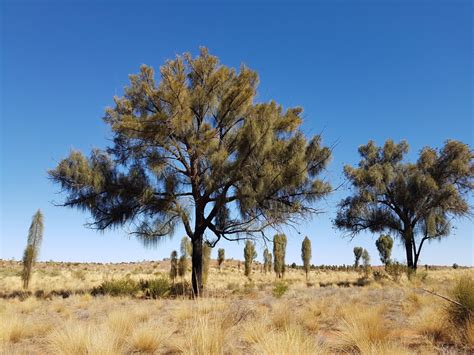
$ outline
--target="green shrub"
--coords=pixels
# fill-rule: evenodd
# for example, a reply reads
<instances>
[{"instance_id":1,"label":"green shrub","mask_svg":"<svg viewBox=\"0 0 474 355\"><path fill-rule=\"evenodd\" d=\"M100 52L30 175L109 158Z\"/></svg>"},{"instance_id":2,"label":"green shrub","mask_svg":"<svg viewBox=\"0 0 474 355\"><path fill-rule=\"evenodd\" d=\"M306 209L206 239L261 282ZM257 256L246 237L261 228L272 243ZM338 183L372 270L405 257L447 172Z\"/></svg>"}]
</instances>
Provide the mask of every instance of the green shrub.
<instances>
[{"instance_id":1,"label":"green shrub","mask_svg":"<svg viewBox=\"0 0 474 355\"><path fill-rule=\"evenodd\" d=\"M276 298L280 298L287 292L289 287L288 286L285 282L279 281L274 284L273 293L273 294Z\"/></svg>"},{"instance_id":2,"label":"green shrub","mask_svg":"<svg viewBox=\"0 0 474 355\"><path fill-rule=\"evenodd\" d=\"M92 295L100 295L123 296L133 296L140 290L140 286L135 280L129 279L124 278L122 279L113 280L108 280L104 281L98 286L93 288L91 292Z\"/></svg>"},{"instance_id":3,"label":"green shrub","mask_svg":"<svg viewBox=\"0 0 474 355\"><path fill-rule=\"evenodd\" d=\"M406 266L398 262L395 262L388 264L385 266L385 270L390 277L394 281L398 283L404 272L405 273L407 269L407 267Z\"/></svg>"},{"instance_id":4,"label":"green shrub","mask_svg":"<svg viewBox=\"0 0 474 355\"><path fill-rule=\"evenodd\" d=\"M452 266L453 269L458 269L459 267L460 266L456 263L455 262Z\"/></svg>"},{"instance_id":5,"label":"green shrub","mask_svg":"<svg viewBox=\"0 0 474 355\"><path fill-rule=\"evenodd\" d=\"M466 326L468 321L474 319L474 279L469 276L464 276L460 278L451 292L451 297L460 305L452 303L448 309L449 319L454 325L462 327Z\"/></svg>"},{"instance_id":6,"label":"green shrub","mask_svg":"<svg viewBox=\"0 0 474 355\"><path fill-rule=\"evenodd\" d=\"M166 278L155 278L157 279L145 280L140 280L140 289L143 291L145 296L153 299L166 297L170 294L171 288L170 281Z\"/></svg>"}]
</instances>

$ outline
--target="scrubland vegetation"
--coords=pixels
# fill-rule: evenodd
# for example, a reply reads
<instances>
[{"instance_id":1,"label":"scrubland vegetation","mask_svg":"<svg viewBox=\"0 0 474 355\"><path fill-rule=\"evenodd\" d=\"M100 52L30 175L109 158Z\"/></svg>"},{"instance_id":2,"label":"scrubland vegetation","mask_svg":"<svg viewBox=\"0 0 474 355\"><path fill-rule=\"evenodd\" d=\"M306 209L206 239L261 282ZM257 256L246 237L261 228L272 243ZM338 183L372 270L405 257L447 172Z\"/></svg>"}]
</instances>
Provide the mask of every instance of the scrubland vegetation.
<instances>
[{"instance_id":1,"label":"scrubland vegetation","mask_svg":"<svg viewBox=\"0 0 474 355\"><path fill-rule=\"evenodd\" d=\"M111 264L35 263L43 231L42 215L33 218L22 264L3 261L0 270L0 342L3 353L47 354L111 354L152 353L179 354L306 354L343 353L384 354L474 352L474 277L472 268L418 268L423 245L450 236L454 220L473 215L468 199L474 187L474 154L468 144L448 139L441 148L423 147L414 163L407 160L408 142L388 139L380 147L372 140L358 148L360 160L357 166L346 165L343 172L350 191L339 203L333 225L351 238L363 232L382 233L376 243L384 268L373 268L368 250L354 247L354 266L311 268L311 240L306 236L301 247L302 267L285 262L286 245L295 241L284 234L268 235L283 225L299 228L301 223L321 211L315 204L335 191L324 174L333 154L333 147L323 145L321 135L307 137L300 128L303 120L302 107L285 108L274 101L257 102L258 73L243 65L239 71L221 64L205 47L195 57L187 53L166 62L156 74L153 68L143 65L124 90L123 97L114 96L114 106L107 108L104 119L111 129L113 144L103 150L94 149L89 156L74 150L47 174L60 188L64 199L57 204L89 212L92 218L88 226L100 230L123 227L147 246L156 246L162 238L170 237L180 224L186 233L178 251L172 250L169 261ZM211 250L222 240L245 241L244 262L225 260L225 250L218 249L218 260L211 260ZM387 232L399 240L406 253L406 266L390 259L394 240ZM256 242L264 240L274 247L263 251L263 265L257 262Z\"/></svg>"},{"instance_id":2,"label":"scrubland vegetation","mask_svg":"<svg viewBox=\"0 0 474 355\"><path fill-rule=\"evenodd\" d=\"M368 280L362 283L363 273L352 270L343 271L310 269L308 283L304 269L287 267L283 278L276 278L274 273L264 273L262 264L253 262L251 278L246 277L244 267L238 268L237 261L227 260L219 267L217 261L211 260L205 295L197 300L190 299L191 286L178 278L173 287L170 277L170 261L110 264L37 263L28 292L22 290L21 262L1 261L0 284L2 295L0 302L0 348L6 354L119 354L142 353L189 354L309 354L342 353L383 354L468 353L474 350L474 328L472 319L474 307L474 270L470 268L431 268L427 271L419 271L409 279L404 273L396 283L382 268L374 268ZM434 291L455 302L447 301L422 290Z\"/></svg>"}]
</instances>

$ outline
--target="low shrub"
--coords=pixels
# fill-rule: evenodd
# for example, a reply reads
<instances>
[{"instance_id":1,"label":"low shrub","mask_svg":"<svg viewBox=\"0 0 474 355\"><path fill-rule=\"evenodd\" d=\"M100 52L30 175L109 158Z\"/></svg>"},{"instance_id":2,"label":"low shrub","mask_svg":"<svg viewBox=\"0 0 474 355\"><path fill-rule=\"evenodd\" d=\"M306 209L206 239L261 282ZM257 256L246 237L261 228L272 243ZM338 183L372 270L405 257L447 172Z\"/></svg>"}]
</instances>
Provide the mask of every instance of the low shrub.
<instances>
[{"instance_id":1,"label":"low shrub","mask_svg":"<svg viewBox=\"0 0 474 355\"><path fill-rule=\"evenodd\" d=\"M255 292L256 288L256 286L254 282L252 281L248 281L250 282L246 282L243 287L243 293L246 294L250 294Z\"/></svg>"},{"instance_id":2,"label":"low shrub","mask_svg":"<svg viewBox=\"0 0 474 355\"><path fill-rule=\"evenodd\" d=\"M155 278L157 279L145 280L141 280L139 283L140 288L144 293L145 297L156 299L157 298L161 298L166 297L170 294L171 288L170 281L166 278Z\"/></svg>"},{"instance_id":3,"label":"low shrub","mask_svg":"<svg viewBox=\"0 0 474 355\"><path fill-rule=\"evenodd\" d=\"M289 287L288 286L285 282L281 281L275 282L274 287L272 292L275 298L280 298L287 292Z\"/></svg>"},{"instance_id":4,"label":"low shrub","mask_svg":"<svg viewBox=\"0 0 474 355\"><path fill-rule=\"evenodd\" d=\"M406 266L398 262L394 262L386 265L385 268L386 273L388 274L393 281L398 282L399 282L403 274L406 272L407 268Z\"/></svg>"},{"instance_id":5,"label":"low shrub","mask_svg":"<svg viewBox=\"0 0 474 355\"><path fill-rule=\"evenodd\" d=\"M92 295L99 295L122 296L134 296L140 289L140 285L135 281L131 279L123 278L124 279L110 280L106 280L102 282L99 286L93 288L91 292Z\"/></svg>"},{"instance_id":6,"label":"low shrub","mask_svg":"<svg viewBox=\"0 0 474 355\"><path fill-rule=\"evenodd\" d=\"M469 276L465 276L460 278L451 292L451 296L458 304L452 303L449 308L448 312L450 321L455 325L463 327L466 326L467 322L474 320L474 279Z\"/></svg>"},{"instance_id":7,"label":"low shrub","mask_svg":"<svg viewBox=\"0 0 474 355\"><path fill-rule=\"evenodd\" d=\"M177 282L170 287L170 295L173 296L179 296L184 295L191 294L191 286L189 282L187 281L183 281L181 282Z\"/></svg>"}]
</instances>

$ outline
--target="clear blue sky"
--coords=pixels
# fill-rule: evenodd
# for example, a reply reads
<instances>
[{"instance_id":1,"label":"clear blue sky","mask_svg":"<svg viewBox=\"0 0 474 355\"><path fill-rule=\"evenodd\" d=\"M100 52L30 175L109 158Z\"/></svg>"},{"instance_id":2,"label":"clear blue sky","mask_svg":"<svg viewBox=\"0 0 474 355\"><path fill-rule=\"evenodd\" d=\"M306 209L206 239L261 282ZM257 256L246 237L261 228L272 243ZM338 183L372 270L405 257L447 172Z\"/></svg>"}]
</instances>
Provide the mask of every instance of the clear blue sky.
<instances>
[{"instance_id":1,"label":"clear blue sky","mask_svg":"<svg viewBox=\"0 0 474 355\"><path fill-rule=\"evenodd\" d=\"M273 99L287 107L298 105L305 108L303 129L308 136L322 131L327 144L338 142L327 176L335 186L341 182L342 165L358 163L357 147L371 139L381 144L388 138L409 140L411 160L424 145L440 147L446 139L456 139L473 144L473 62L472 1L323 1L310 3L228 2L193 5L185 2L131 1L5 1L1 3L1 232L0 258L21 258L31 217L39 207L45 214L45 235L40 260L89 261L125 261L161 259L178 247L182 231L155 249L147 249L120 230L100 234L82 227L89 215L73 210L52 206L51 201L60 201L57 188L47 178L46 171L51 168L73 148L87 153L94 147L105 147L112 136L101 119L106 106L113 105L112 96L121 94L130 73L135 73L142 63L158 67L167 59L186 51L197 53L199 46L205 45L227 65L238 67L242 62L259 72L260 78L259 101ZM319 205L327 212L300 226L299 233L289 230L288 262L300 262L300 247L303 236L308 234L313 244L313 264L353 263L352 248L358 244L368 249L375 264L379 262L374 244L377 235L361 235L352 241L345 239L331 225L336 203L348 193L342 189ZM455 234L442 242L426 245L420 263L473 265L473 221L464 220L457 223ZM243 244L222 243L228 257L242 258ZM397 242L394 254L397 259L405 261L401 247Z\"/></svg>"}]
</instances>

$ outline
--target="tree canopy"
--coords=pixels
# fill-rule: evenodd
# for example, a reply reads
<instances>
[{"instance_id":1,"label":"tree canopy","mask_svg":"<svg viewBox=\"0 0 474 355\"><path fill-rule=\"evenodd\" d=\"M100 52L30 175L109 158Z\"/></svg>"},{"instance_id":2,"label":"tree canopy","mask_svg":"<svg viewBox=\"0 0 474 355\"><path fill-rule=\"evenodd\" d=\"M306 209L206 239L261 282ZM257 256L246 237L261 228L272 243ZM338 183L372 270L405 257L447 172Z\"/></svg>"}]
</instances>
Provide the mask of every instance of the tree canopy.
<instances>
[{"instance_id":1,"label":"tree canopy","mask_svg":"<svg viewBox=\"0 0 474 355\"><path fill-rule=\"evenodd\" d=\"M335 220L335 225L353 236L365 230L375 233L382 232L389 232L399 237L405 246L408 267L416 269L423 243L428 240L439 239L450 234L452 219L470 215L470 207L467 200L467 194L472 191L474 174L473 153L467 144L452 140L447 141L442 148L438 150L428 147L422 149L416 163L403 162L403 160L408 151L408 144L404 141L397 144L388 139L382 147L377 147L373 141L358 148L361 159L358 167L344 166L345 176L352 185L353 193L339 204L340 209Z\"/></svg>"},{"instance_id":2,"label":"tree canopy","mask_svg":"<svg viewBox=\"0 0 474 355\"><path fill-rule=\"evenodd\" d=\"M376 246L379 253L381 262L385 265L389 264L391 261L391 253L393 245L393 239L388 235L381 235L376 241Z\"/></svg>"},{"instance_id":3,"label":"tree canopy","mask_svg":"<svg viewBox=\"0 0 474 355\"><path fill-rule=\"evenodd\" d=\"M130 75L130 85L125 88L123 97L114 97L115 107L107 108L104 120L111 128L113 135L113 144L105 150L93 150L89 158L74 150L49 173L52 179L60 185L66 195L63 205L89 211L93 219L89 226L102 230L109 228L126 226L147 245L154 245L161 237L171 235L178 224L182 224L193 244L192 271L193 288L196 294L202 286L202 244L206 242L213 247L220 239L237 240L245 236L264 236L265 228L293 222L315 211L313 203L330 192L330 186L318 177L330 159L330 149L321 145L321 137L317 135L307 140L300 130L302 109L298 107L285 109L275 101L256 103L258 76L256 72L242 65L239 71L220 64L218 58L209 54L206 48L201 48L199 56L193 57L187 53L165 63L159 70L159 81L155 81L155 71L144 64L137 75Z\"/></svg>"}]
</instances>

